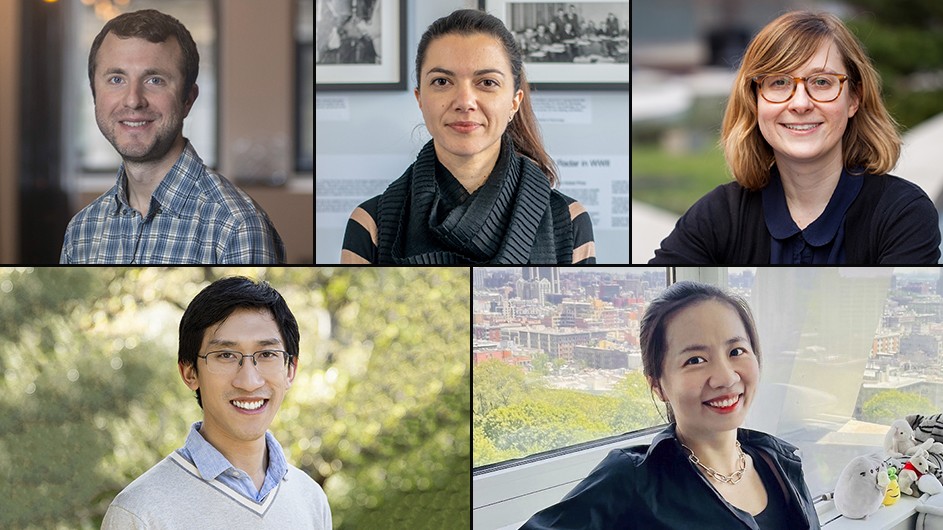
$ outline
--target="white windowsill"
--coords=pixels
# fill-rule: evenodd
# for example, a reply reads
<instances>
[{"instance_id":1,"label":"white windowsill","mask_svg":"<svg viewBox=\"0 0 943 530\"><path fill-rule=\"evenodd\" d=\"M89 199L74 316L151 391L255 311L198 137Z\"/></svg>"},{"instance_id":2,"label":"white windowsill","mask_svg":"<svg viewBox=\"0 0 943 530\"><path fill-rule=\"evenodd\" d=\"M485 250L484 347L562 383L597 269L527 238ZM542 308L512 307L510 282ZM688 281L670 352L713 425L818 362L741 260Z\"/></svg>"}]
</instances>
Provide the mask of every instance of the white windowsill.
<instances>
[{"instance_id":1,"label":"white windowsill","mask_svg":"<svg viewBox=\"0 0 943 530\"><path fill-rule=\"evenodd\" d=\"M516 530L534 513L557 502L591 471L612 449L650 443L655 434L617 442L572 453L482 474L473 477L473 529L478 530ZM824 530L908 530L914 528L917 515L916 508L921 499L903 495L898 503L890 507L882 507L874 514L863 520L854 520L840 516L831 500L816 506Z\"/></svg>"}]
</instances>

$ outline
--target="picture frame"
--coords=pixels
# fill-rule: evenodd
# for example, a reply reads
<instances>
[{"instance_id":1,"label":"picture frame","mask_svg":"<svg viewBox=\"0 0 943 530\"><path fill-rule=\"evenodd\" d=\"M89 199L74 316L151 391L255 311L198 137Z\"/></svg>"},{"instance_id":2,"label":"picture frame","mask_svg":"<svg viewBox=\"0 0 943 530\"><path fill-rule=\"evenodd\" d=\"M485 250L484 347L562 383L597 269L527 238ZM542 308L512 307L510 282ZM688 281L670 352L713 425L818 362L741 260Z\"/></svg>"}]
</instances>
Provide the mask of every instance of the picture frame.
<instances>
[{"instance_id":1,"label":"picture frame","mask_svg":"<svg viewBox=\"0 0 943 530\"><path fill-rule=\"evenodd\" d=\"M629 90L630 60L629 24L631 13L629 0L573 0L566 2L549 2L545 0L479 0L479 7L502 20L521 45L527 77L532 88L558 90ZM572 24L567 32L566 23Z\"/></svg>"},{"instance_id":2,"label":"picture frame","mask_svg":"<svg viewBox=\"0 0 943 530\"><path fill-rule=\"evenodd\" d=\"M315 65L316 91L363 90L406 90L406 0L379 0L359 2L348 0L323 0L317 3L319 15L315 25Z\"/></svg>"}]
</instances>

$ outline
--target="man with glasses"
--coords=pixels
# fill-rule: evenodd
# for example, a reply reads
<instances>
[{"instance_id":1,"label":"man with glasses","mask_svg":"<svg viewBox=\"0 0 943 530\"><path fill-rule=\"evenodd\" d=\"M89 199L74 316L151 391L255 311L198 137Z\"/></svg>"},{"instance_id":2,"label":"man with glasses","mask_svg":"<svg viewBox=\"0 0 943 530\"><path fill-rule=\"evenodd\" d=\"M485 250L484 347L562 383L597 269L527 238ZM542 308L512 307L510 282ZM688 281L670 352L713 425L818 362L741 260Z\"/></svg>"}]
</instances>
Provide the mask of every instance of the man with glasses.
<instances>
[{"instance_id":1,"label":"man with glasses","mask_svg":"<svg viewBox=\"0 0 943 530\"><path fill-rule=\"evenodd\" d=\"M126 487L110 505L102 529L206 528L298 529L329 530L332 526L331 512L322 489L310 477L287 462L279 442L267 431L298 370L299 333L296 321L282 296L265 282L257 283L241 276L218 280L201 291L188 306L180 322L178 366L183 381L194 393L204 413L204 419L193 424L185 444Z\"/></svg>"}]
</instances>

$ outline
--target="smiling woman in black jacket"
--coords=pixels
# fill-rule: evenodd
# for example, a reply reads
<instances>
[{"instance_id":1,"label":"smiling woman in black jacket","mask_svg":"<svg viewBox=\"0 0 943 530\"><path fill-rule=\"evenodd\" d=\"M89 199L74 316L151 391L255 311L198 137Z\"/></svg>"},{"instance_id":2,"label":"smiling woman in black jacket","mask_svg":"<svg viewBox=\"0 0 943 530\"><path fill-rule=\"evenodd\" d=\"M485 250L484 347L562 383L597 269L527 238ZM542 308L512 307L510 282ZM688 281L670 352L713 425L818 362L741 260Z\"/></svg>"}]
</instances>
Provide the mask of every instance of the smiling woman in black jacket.
<instances>
[{"instance_id":1,"label":"smiling woman in black jacket","mask_svg":"<svg viewBox=\"0 0 943 530\"><path fill-rule=\"evenodd\" d=\"M666 404L670 425L648 445L614 450L559 503L535 514L521 530L560 529L689 528L727 530L739 528L760 529L816 529L820 526L795 447L769 434L740 428L752 403L759 380L760 348L751 312L744 301L713 286L682 281L670 287L648 307L642 321L640 338L644 371L655 394Z\"/></svg>"}]
</instances>

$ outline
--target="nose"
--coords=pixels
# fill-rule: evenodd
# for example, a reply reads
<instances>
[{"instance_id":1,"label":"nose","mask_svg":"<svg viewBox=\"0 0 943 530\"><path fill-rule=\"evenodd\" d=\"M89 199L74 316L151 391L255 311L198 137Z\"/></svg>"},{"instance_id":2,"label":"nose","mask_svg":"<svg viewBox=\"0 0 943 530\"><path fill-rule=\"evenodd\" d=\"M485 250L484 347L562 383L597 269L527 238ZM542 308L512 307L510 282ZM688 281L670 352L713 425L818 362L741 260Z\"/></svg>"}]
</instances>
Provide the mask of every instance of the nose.
<instances>
[{"instance_id":1,"label":"nose","mask_svg":"<svg viewBox=\"0 0 943 530\"><path fill-rule=\"evenodd\" d=\"M234 387L249 391L253 391L261 387L265 384L265 380L254 363L252 359L247 357L243 359L243 363L238 369L237 373L232 383Z\"/></svg>"},{"instance_id":2,"label":"nose","mask_svg":"<svg viewBox=\"0 0 943 530\"><path fill-rule=\"evenodd\" d=\"M712 388L723 388L730 387L740 381L740 377L739 373L735 371L728 358L724 357L713 363L712 369L708 382Z\"/></svg>"},{"instance_id":3,"label":"nose","mask_svg":"<svg viewBox=\"0 0 943 530\"><path fill-rule=\"evenodd\" d=\"M455 99L454 104L454 109L459 112L467 112L475 109L477 105L474 88L470 82L463 82L456 85Z\"/></svg>"},{"instance_id":4,"label":"nose","mask_svg":"<svg viewBox=\"0 0 943 530\"><path fill-rule=\"evenodd\" d=\"M795 89L795 92L789 102L789 109L801 112L809 110L813 107L813 101L809 96L806 87L805 82L799 82Z\"/></svg>"},{"instance_id":5,"label":"nose","mask_svg":"<svg viewBox=\"0 0 943 530\"><path fill-rule=\"evenodd\" d=\"M125 107L136 109L142 108L147 106L147 99L144 97L143 88L139 83L128 83L127 91L125 95L124 102Z\"/></svg>"}]
</instances>

